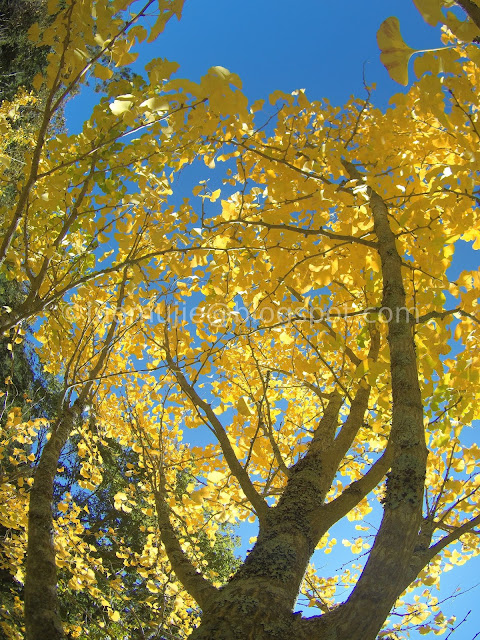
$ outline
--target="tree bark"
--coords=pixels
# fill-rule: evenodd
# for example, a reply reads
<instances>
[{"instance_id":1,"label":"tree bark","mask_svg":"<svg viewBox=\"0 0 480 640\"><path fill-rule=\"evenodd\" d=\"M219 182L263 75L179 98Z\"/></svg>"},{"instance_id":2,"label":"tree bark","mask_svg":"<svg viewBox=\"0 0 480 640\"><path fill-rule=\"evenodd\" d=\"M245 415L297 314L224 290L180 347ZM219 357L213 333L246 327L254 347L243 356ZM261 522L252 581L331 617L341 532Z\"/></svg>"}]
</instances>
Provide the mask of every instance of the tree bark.
<instances>
[{"instance_id":1,"label":"tree bark","mask_svg":"<svg viewBox=\"0 0 480 640\"><path fill-rule=\"evenodd\" d=\"M367 562L354 590L346 602L334 611L331 624L337 629L336 634L327 637L355 640L374 640L395 602L409 582L407 576L422 522L424 483L427 455L423 422L423 411L410 314L404 312L407 307L402 274L402 262L396 246L396 239L390 227L387 207L379 195L369 187L368 192L382 268L383 286L383 308L388 314L388 340L390 351L392 390L392 425L390 438L393 454L391 469L388 475L382 522ZM364 177L350 162L343 162L351 180L363 181Z\"/></svg>"},{"instance_id":2,"label":"tree bark","mask_svg":"<svg viewBox=\"0 0 480 640\"><path fill-rule=\"evenodd\" d=\"M25 614L26 640L62 640L64 636L61 620L59 614L59 605L57 595L57 577L55 555L53 540L53 518L52 509L54 481L61 452L73 427L77 408L65 408L42 452L31 489L28 520L28 536L25 587Z\"/></svg>"}]
</instances>

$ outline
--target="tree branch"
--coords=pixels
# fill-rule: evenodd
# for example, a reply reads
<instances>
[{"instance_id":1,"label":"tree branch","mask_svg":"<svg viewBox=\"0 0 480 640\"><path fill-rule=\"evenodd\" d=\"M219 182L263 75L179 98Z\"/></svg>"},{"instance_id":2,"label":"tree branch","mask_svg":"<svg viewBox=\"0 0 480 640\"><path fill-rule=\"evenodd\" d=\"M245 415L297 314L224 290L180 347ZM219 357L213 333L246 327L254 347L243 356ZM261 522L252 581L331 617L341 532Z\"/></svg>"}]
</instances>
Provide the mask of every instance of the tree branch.
<instances>
[{"instance_id":1,"label":"tree branch","mask_svg":"<svg viewBox=\"0 0 480 640\"><path fill-rule=\"evenodd\" d=\"M464 317L468 317L476 323L480 325L480 321L474 315L459 308L454 309L441 311L431 311L421 316L416 319L416 323L422 323L427 322L431 319L441 319L441 320L450 315L458 314Z\"/></svg>"},{"instance_id":2,"label":"tree branch","mask_svg":"<svg viewBox=\"0 0 480 640\"><path fill-rule=\"evenodd\" d=\"M333 450L339 461L344 456L350 447L358 431L364 423L365 416L368 406L371 391L371 387L362 379L360 383L351 405L349 414L337 437L336 437ZM380 333L374 327L371 332L371 342L367 359L376 363L380 348Z\"/></svg>"},{"instance_id":3,"label":"tree branch","mask_svg":"<svg viewBox=\"0 0 480 640\"><path fill-rule=\"evenodd\" d=\"M227 463L232 473L237 479L242 490L251 503L256 512L261 523L264 520L269 510L269 506L261 495L256 490L248 474L238 460L236 456L227 434L223 426L209 404L200 397L194 388L188 381L180 368L173 359L170 351L167 328L165 331L165 343L164 345L166 362L182 390L191 401L200 417L204 415L210 424L218 440Z\"/></svg>"},{"instance_id":4,"label":"tree branch","mask_svg":"<svg viewBox=\"0 0 480 640\"><path fill-rule=\"evenodd\" d=\"M455 0L458 5L465 11L470 18L480 30L480 7L471 0Z\"/></svg>"},{"instance_id":5,"label":"tree branch","mask_svg":"<svg viewBox=\"0 0 480 640\"><path fill-rule=\"evenodd\" d=\"M375 638L390 610L403 589L421 524L427 452L423 424L423 408L418 377L415 347L410 318L404 318L397 311L407 306L402 273L402 261L397 248L395 236L390 226L388 210L384 200L370 187L366 187L377 239L383 278L383 307L391 311L391 317L388 323L388 340L390 351L390 367L392 383L392 425L389 444L392 448L392 464L387 480L383 519L365 567L355 587L347 601L333 612L332 624L341 628L344 635L352 640L369 640ZM365 178L351 162L344 160L343 164L350 179L364 184ZM366 617L361 614L368 605L371 611L375 603L373 615Z\"/></svg>"},{"instance_id":6,"label":"tree branch","mask_svg":"<svg viewBox=\"0 0 480 640\"><path fill-rule=\"evenodd\" d=\"M116 313L104 341L96 362L72 406L68 406L68 401L64 399L60 415L52 427L49 439L43 449L35 473L30 495L28 518L28 535L25 586L25 612L26 640L62 640L64 636L59 610L57 594L56 558L53 540L53 516L52 509L54 482L61 452L84 408L95 380L106 364L115 336L119 321ZM125 296L125 290L128 274L125 269L116 304L116 310L121 309Z\"/></svg>"},{"instance_id":7,"label":"tree branch","mask_svg":"<svg viewBox=\"0 0 480 640\"><path fill-rule=\"evenodd\" d=\"M393 447L387 447L382 456L378 459L361 479L354 482L344 489L340 496L331 501L320 508L315 516L315 521L318 532L318 539L320 539L330 528L350 511L378 485L384 477L390 467L393 457Z\"/></svg>"},{"instance_id":8,"label":"tree branch","mask_svg":"<svg viewBox=\"0 0 480 640\"><path fill-rule=\"evenodd\" d=\"M330 239L344 242L361 244L373 248L378 248L375 242L356 236L344 235L328 231L324 227L320 227L317 229L309 229L301 228L286 224L280 224L268 223L260 221L253 221L242 219L237 221L245 225L265 228L271 230L280 230L292 232L302 235L306 237L311 235L318 236L322 236ZM235 222L237 220L229 221L228 223Z\"/></svg>"},{"instance_id":9,"label":"tree branch","mask_svg":"<svg viewBox=\"0 0 480 640\"><path fill-rule=\"evenodd\" d=\"M456 541L463 535L472 531L473 528L480 524L480 515L460 526L453 529L449 534L445 536L426 551L420 554L419 555L423 562L422 568L447 546Z\"/></svg>"},{"instance_id":10,"label":"tree branch","mask_svg":"<svg viewBox=\"0 0 480 640\"><path fill-rule=\"evenodd\" d=\"M158 522L162 541L169 560L176 575L185 588L197 602L202 609L205 609L209 600L215 596L218 590L197 570L182 549L169 516L169 510L162 491L157 489L155 492L155 500Z\"/></svg>"}]
</instances>

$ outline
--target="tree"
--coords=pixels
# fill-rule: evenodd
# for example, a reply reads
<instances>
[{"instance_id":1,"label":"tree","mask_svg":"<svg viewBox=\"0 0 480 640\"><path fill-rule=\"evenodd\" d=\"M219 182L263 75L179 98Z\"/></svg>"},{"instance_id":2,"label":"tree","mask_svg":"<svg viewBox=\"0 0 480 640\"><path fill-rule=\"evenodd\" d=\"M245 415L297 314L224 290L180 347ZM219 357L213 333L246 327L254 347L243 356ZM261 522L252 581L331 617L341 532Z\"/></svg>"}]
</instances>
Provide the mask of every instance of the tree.
<instances>
[{"instance_id":1,"label":"tree","mask_svg":"<svg viewBox=\"0 0 480 640\"><path fill-rule=\"evenodd\" d=\"M234 567L236 562L231 551L232 537L227 533L217 536L216 538L212 543L214 544L213 551L210 547L210 540L207 540L205 537L200 540L200 548L204 548L207 556L210 556L210 562L214 568L219 571L218 575L223 579L230 573L230 569ZM77 598L73 597L72 589L64 586L61 578L60 577L62 583L61 587L65 603L64 612L68 606L68 626L75 631L78 626L78 610L80 605L80 601L77 593ZM5 341L5 352L12 362L17 364L22 361L22 357L23 353L22 348L22 340L21 336L23 332L21 329L19 334L16 330L14 343ZM111 512L113 509L113 493L110 495L115 485L110 483L102 487L102 492L104 496L104 504L102 516L102 521L104 522L109 519L112 520ZM50 483L50 491L53 491L54 504L60 503L61 510L65 508L65 502L61 503L61 499L68 493L65 489L65 484L71 485L71 479L61 478L56 482L56 485ZM6 126L11 128L12 123L15 125L15 121L12 115L14 109L15 118L18 119L17 114L24 115L21 111L22 103L18 98L16 102L8 104L9 103L4 102L4 109L7 116L5 119ZM22 288L18 287L17 295L14 302L6 299L4 300L5 304L4 308L6 312L5 316L12 313L14 309L22 308L22 306L25 302L25 297L21 295ZM19 128L17 127L18 133L4 138L4 140L13 140L14 143L17 143L17 137L20 141L28 143L30 142L29 138L25 135L25 126ZM142 603L137 592L135 600L137 610L135 613L136 623L144 625L149 621L141 617L139 609L140 609ZM12 450L12 443L18 444L15 440L16 432L10 433L7 432L6 436L7 436L3 443L8 450ZM22 422L20 419L20 414L16 411L12 413L9 427L17 425ZM99 59L105 62L104 57L106 57L105 51L99 51L98 44L94 47L92 46L93 51L92 55L99 57ZM65 414L70 408L62 402L59 404L62 405L57 423L60 424L62 419L65 419ZM22 528L22 521L18 517L15 519L10 512L8 515L8 520L14 522L17 526L16 528ZM123 71L119 74L112 72L112 76L114 80L124 80L129 77L128 74L124 74ZM44 454L41 455L39 468L36 473L36 479L41 478L42 467L47 466L41 463L45 460ZM120 564L122 567L122 571L124 578L124 582L128 580L129 569L124 567L124 563L120 560ZM99 547L102 547L102 543L112 546L106 537L104 531L101 531L102 537ZM5 157L8 159L12 153L12 146L9 142L5 149L6 153ZM81 525L78 519L76 518L77 514L73 512L73 526L77 529ZM46 442L38 439L35 447L37 450L42 450ZM22 44L15 43L15 49L19 55L23 55ZM29 424L30 438L35 432L33 425L35 421L30 419ZM55 118L57 113L61 110L62 102L59 102L55 110L51 113ZM116 535L121 537L123 528L117 522L116 531ZM95 495L87 501L83 500L88 514L88 506L92 507L92 500ZM16 289L13 282L7 281L5 286L10 290ZM141 586L138 582L138 575L132 579L136 590ZM91 535L92 528L87 524L85 529L87 537ZM75 425L75 421L70 416L69 427L70 432ZM101 623L104 627L106 623L102 620L104 612L100 606L100 614ZM20 494L17 497L18 504L20 508L16 515L18 516L22 505L20 499ZM89 613L88 617L90 621L97 616L95 616L95 611ZM58 94L62 89L62 83L57 83L56 88ZM12 72L15 70L15 63L10 62L10 66L9 71ZM74 463L78 468L78 458L73 452ZM57 512L57 519L61 520L65 520L62 516L62 512ZM47 96L46 100L52 100L53 91L53 89L49 95L47 91ZM15 344L15 357L14 359L10 356L14 350L12 344ZM49 415L51 424L56 422L53 419L53 414ZM12 486L7 482L6 488L8 493ZM163 612L162 617L167 621L169 616ZM69 94L75 90L75 86L69 87ZM12 175L7 173L10 182L13 184ZM219 552L218 556L213 556L212 553L216 551L217 549ZM167 583L172 581L174 587L174 581L167 576ZM19 436L23 439L19 441L25 444L25 440L24 436ZM140 544L139 536L137 532L137 545ZM31 131L32 139L37 131ZM28 293L31 294L33 289L27 289ZM106 76L102 76L108 80L109 72L108 72ZM24 422L28 416L22 415ZM111 607L108 608L114 619ZM19 555L22 555L20 543ZM157 619L155 626L158 627L159 623ZM125 618L122 622L125 629ZM84 468L80 464L82 472L84 472ZM10 626L7 631L12 632L12 630ZM24 119L22 119L22 125L25 125ZM85 612L80 608L80 614ZM69 457L72 458L72 452L70 452ZM99 516L97 506L96 515ZM150 527L150 531L154 531L154 528ZM3 455L5 456L6 449L4 449ZM151 548L151 539L148 544ZM63 396L65 399L65 386ZM88 594L86 594L86 599L88 602ZM38 83L39 76L35 79ZM48 445L45 446L46 450L48 451ZM174 614L174 611L170 611L170 614ZM78 579L76 584L81 583ZM47 510L47 520L49 518ZM119 562L116 558L117 566ZM57 561L61 562L60 557ZM10 200L8 204L12 204ZM29 401L31 401L31 397L29 397ZM23 493L21 489L19 493ZM142 537L146 538L146 534ZM96 608L98 612L98 604ZM36 609L35 605L32 609ZM62 522L63 526L66 523ZM32 531L32 526L29 530ZM133 536L130 533L130 538ZM153 537L153 534L148 536ZM85 606L85 601L82 605ZM105 461L105 454L103 458ZM78 478L76 482L78 485ZM64 564L59 566L66 566ZM21 574L19 574L20 578L21 580ZM208 548L205 548L206 544ZM11 424L13 420L13 425ZM102 558L100 558L101 563Z\"/></svg>"},{"instance_id":2,"label":"tree","mask_svg":"<svg viewBox=\"0 0 480 640\"><path fill-rule=\"evenodd\" d=\"M158 636L175 614L173 605L175 598L166 598L160 614L150 605L151 594L145 586L147 580L141 580L133 563L127 563L112 550L112 544L107 534L109 527L114 527L116 538L130 541L122 543L126 548L139 554L143 547L148 547L150 534L142 523L145 519L138 509L135 513L114 510L114 494L118 493L131 473L125 466L125 456L131 469L136 454L119 451L114 459L110 452L119 447L113 440L98 447L102 459L104 479L94 493L79 488L85 480L78 472L84 472L82 459L78 454L79 436L72 434L69 447L62 456L63 473L55 478L53 489L53 506L56 519L65 521L63 510L67 496L73 494L84 515L77 519L73 513L74 530L84 529L84 540L97 546L99 561L108 564L110 573L123 575L124 597L134 603L129 615L122 618L122 629L136 635L140 626L144 630L155 629ZM51 22L45 2L24 2L1 8L5 36L1 52L2 76L4 80L2 95L5 130L2 145L4 159L9 160L8 175L10 185L2 193L4 205L14 205L13 186L22 176L21 169L25 151L40 126L39 114L46 98L45 91L32 92L35 73L42 75L47 67L47 52L53 53L51 45L37 47L27 39L27 30L37 21L44 27ZM22 597L22 572L20 559L24 553L25 524L20 512L26 512L24 481L32 481L37 460L45 443L43 430L33 441L9 430L4 435L2 457L2 492L5 504L0 527L3 541L2 558L3 626L10 638L23 626L13 621L19 615L19 604ZM22 337L27 324L14 338L15 348L6 339L0 347L5 380L3 416L11 415L10 421L19 424L41 418L53 424L59 406L63 403L51 375L41 375L41 365L31 357L29 343ZM100 632L111 623L105 610L88 591L80 595L77 589L71 589L72 574L64 569L59 574L59 589L62 595L62 617L69 632L74 634L83 624ZM225 581L238 563L233 553L235 541L228 528L212 541L202 536L199 544L221 580ZM2 307L8 314L23 305L27 289L17 282L2 278L0 292ZM108 90L109 83L134 79L127 66L108 72L102 81L95 80L98 89ZM16 496L17 510L11 511L12 485L17 479L21 482ZM60 133L57 125L63 110L59 104L49 133ZM97 55L101 50L98 44L89 48L90 56ZM15 460L20 442L24 451L20 460ZM166 576L166 585L175 586L174 576ZM103 593L108 592L107 578L103 578ZM172 637L180 637L170 628L167 636ZM156 530L150 517L148 531ZM105 53L98 60L109 63ZM122 600L112 596L119 606ZM102 581L102 577L97 571L97 579ZM68 566L64 559L62 567Z\"/></svg>"},{"instance_id":3,"label":"tree","mask_svg":"<svg viewBox=\"0 0 480 640\"><path fill-rule=\"evenodd\" d=\"M42 374L40 365L31 351L29 344L22 336L15 349L15 358L4 340L0 346L0 369L4 378L0 381L0 395L2 406L0 421L2 428L2 444L0 458L0 491L2 506L0 510L0 589L2 605L2 622L9 626L9 619L15 616L16 600L21 596L21 583L18 579L19 560L17 542L24 538L24 531L17 526L24 519L15 508L12 512L11 500L15 500L17 507L26 506L21 496L22 488L32 478L34 462L36 458L35 449L28 440L23 439L20 458L15 457L20 453L18 445L5 428L7 421L23 421L52 418L58 401L55 380ZM0 303L4 309L14 305L23 297L16 282L7 280L2 277L0 281ZM12 494L12 484L18 484L19 494ZM2 640L7 637L0 626L0 636Z\"/></svg>"},{"instance_id":4,"label":"tree","mask_svg":"<svg viewBox=\"0 0 480 640\"><path fill-rule=\"evenodd\" d=\"M42 450L30 496L25 598L26 640L64 637L57 592L57 566L71 575L67 588L88 593L103 611L105 635L115 637L136 606L128 604L134 571L105 566L101 553L108 547L144 580L154 615L161 617L166 605L176 633L201 639L314 637L341 640L367 640L397 634L414 624L423 633L448 626L432 591L447 564L461 564L477 552L479 448L461 435L478 415L478 272L463 272L455 283L446 277L457 239L478 242L477 145L478 48L452 40L448 65L439 75L426 74L384 114L373 106L369 90L340 109L308 99L302 90L292 95L274 92L268 103L248 105L237 76L217 66L197 83L174 78L175 64L160 59L148 65L149 81L136 77L111 83L80 134L46 139L49 122L68 95L89 72L109 77L108 55L117 66L131 62L134 39L153 39L182 3L159 2L159 18L150 33L141 22L152 1L133 15L110 19L130 3L115 2L101 7L73 1L49 7L54 22L41 34L32 27L30 38L53 47L43 82L47 98L13 207L4 216L1 256L4 272L25 282L27 297L2 318L13 349L19 325L27 318L37 318L38 357L62 384L63 400ZM116 510L155 519L140 550L133 535L116 536L120 524L101 528L81 513L83 498L67 490L52 517L52 498L62 450L69 443L82 460L80 488L93 495L103 483L103 459L109 442L114 440L119 473L131 478L113 495ZM242 566L223 584L202 540L215 541L223 523L250 519L259 522L259 536ZM309 563L315 548L334 549L330 528L343 519L359 520L362 534L350 542L353 553L368 553L359 575L347 568L336 575L318 575ZM184 166L202 162L210 169L225 162L225 176L218 190L202 179L189 199L177 191L175 178ZM300 591L320 613L308 619L292 611ZM184 429L204 429L206 446L184 444ZM35 438L38 423L12 419L8 425ZM364 517L372 508L379 517L371 530ZM84 631L77 622L67 632L81 638ZM387 621L394 606L401 623ZM134 452L137 462L122 464ZM350 589L344 602L339 587Z\"/></svg>"},{"instance_id":5,"label":"tree","mask_svg":"<svg viewBox=\"0 0 480 640\"><path fill-rule=\"evenodd\" d=\"M19 87L30 88L34 76L45 69L48 47L37 47L27 38L27 32L32 25L38 23L42 25L46 22L45 2L41 0L2 0L0 7L0 90L3 100L12 100L17 94Z\"/></svg>"},{"instance_id":6,"label":"tree","mask_svg":"<svg viewBox=\"0 0 480 640\"><path fill-rule=\"evenodd\" d=\"M25 532L22 526L24 519L19 509L26 508L26 496L23 489L32 478L35 459L35 449L27 439L22 439L22 452L20 458L15 459L19 452L16 441L5 427L8 416L14 416L17 423L31 419L53 417L58 399L54 380L43 375L29 344L22 336L31 329L25 325L16 336L15 358L12 346L4 339L0 345L0 356L2 376L0 382L2 438L2 449L0 457L0 492L2 499L0 519L0 588L2 605L0 621L0 637L4 639L11 636L14 628L20 626L22 588L19 567ZM38 113L35 106L42 98L31 93L31 81L36 73L45 69L47 64L45 48L37 48L27 40L27 31L34 23L43 22L46 15L44 2L0 2L0 94L2 102L1 114L3 129L1 149L2 161L8 164L9 181L13 182L21 177L21 167L24 149L35 129ZM20 305L24 297L22 287L14 280L7 280L3 274L0 278L0 304L3 312ZM2 203L5 207L14 204L14 190L11 185L3 186L1 195ZM16 508L12 509L12 501L16 502ZM11 490L16 483L17 492Z\"/></svg>"}]
</instances>

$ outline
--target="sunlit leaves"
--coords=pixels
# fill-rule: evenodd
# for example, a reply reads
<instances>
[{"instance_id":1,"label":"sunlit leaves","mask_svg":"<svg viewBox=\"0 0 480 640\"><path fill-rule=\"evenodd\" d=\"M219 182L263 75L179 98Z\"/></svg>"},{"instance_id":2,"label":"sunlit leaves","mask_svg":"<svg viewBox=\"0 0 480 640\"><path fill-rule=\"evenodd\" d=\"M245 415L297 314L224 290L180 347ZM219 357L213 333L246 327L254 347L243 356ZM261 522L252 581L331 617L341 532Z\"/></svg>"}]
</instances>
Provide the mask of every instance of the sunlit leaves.
<instances>
[{"instance_id":1,"label":"sunlit leaves","mask_svg":"<svg viewBox=\"0 0 480 640\"><path fill-rule=\"evenodd\" d=\"M52 110L61 90L72 91L90 72L106 82L105 94L78 134L26 135L13 127L20 109L36 105L35 98L21 94L0 112L2 139L18 137L29 152L18 187L17 208L4 208L3 232L13 229L6 251L5 270L25 286L26 301L4 314L11 354L23 338L15 329L25 318L36 318L32 343L43 367L61 383L66 404L88 387L89 394L58 467L59 494L55 504L55 537L62 587L68 593L86 592L103 607L100 628L124 624L130 596L126 576L142 587L149 625L158 616L186 637L197 615L195 603L174 577L175 569L160 540L168 524L190 564L217 584L221 582L210 551L221 537L222 524L255 521L251 487L271 507L279 504L293 471L309 451L329 449L332 478L324 492L328 506L362 478L387 448L392 419L391 357L386 333L399 318L408 324L414 339L428 445L426 513L438 526L433 541L469 520L478 508L478 447L461 443L461 433L478 415L479 344L478 315L479 277L476 271L463 272L451 283L449 272L460 238L478 246L478 110L473 100L480 82L478 68L459 46L437 61L426 55L415 67L423 79L406 94L395 95L386 114L376 109L370 100L351 99L343 108L310 99L304 91L278 92L249 106L237 75L217 65L196 83L176 77L177 64L160 58L147 65L148 82L139 76L108 82L113 70L134 59L136 42L155 38L182 3L160 2L154 30L111 13L131 5L120 3L68 3L49 30L31 30L32 39L55 46L45 82ZM51 424L28 424L14 408L8 412L1 454L13 467L2 483L2 521L17 532L9 561L21 581L27 495L32 479L15 471L38 459ZM371 205L372 192L384 201L398 252L407 308L386 308L379 240ZM361 492L345 512L345 521L360 523L343 545L360 563L371 548L373 532L368 523L379 515L385 487L381 476L375 487ZM328 578L308 568L303 589L308 605L328 612L358 579L358 564ZM389 18L378 32L382 58L393 77L406 85L408 60L414 51L403 42L397 18ZM473 533L422 572L416 585L436 586L441 573L477 553ZM406 622L423 630L444 628L446 618L431 619L433 600L416 594L398 605ZM331 397L343 399L333 432L316 436ZM440 3L421 2L427 21L439 20ZM337 541L326 532L317 545L333 558ZM124 521L133 522L142 537L125 540ZM369 392L363 415L355 417L355 399ZM109 485L108 506L99 511L95 498ZM105 562L98 548L112 552L112 564ZM68 24L84 24L82 38ZM108 448L115 448L116 459L107 464ZM8 147L1 148L8 177ZM190 180L187 165L201 173Z\"/></svg>"},{"instance_id":2,"label":"sunlit leaves","mask_svg":"<svg viewBox=\"0 0 480 640\"><path fill-rule=\"evenodd\" d=\"M114 115L118 116L129 110L133 103L132 97L135 97L131 94L127 94L129 95L118 96L115 101L108 106Z\"/></svg>"},{"instance_id":3,"label":"sunlit leaves","mask_svg":"<svg viewBox=\"0 0 480 640\"><path fill-rule=\"evenodd\" d=\"M392 78L401 84L408 85L408 63L411 56L415 53L424 54L415 60L415 73L419 78L427 71L431 71L434 75L450 71L450 48L455 40L465 43L475 42L479 34L479 17L475 13L478 9L476 3L463 4L462 7L467 15L462 21L455 12L445 10L458 4L452 0L414 0L416 6L426 22L433 26L442 23L442 40L446 47L432 50L413 50L404 43L400 33L400 26L397 17L391 17L384 21L377 33L377 40L381 53L380 58ZM431 56L434 50L435 55Z\"/></svg>"}]
</instances>

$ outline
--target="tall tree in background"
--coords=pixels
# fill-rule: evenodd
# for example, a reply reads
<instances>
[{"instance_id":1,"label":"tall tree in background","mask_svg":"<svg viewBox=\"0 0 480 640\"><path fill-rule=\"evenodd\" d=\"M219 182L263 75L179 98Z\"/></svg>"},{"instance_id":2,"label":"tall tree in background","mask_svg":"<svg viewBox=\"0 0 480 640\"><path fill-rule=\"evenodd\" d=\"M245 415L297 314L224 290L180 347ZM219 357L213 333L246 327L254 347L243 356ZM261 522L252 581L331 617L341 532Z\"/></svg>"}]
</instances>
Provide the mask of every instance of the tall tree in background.
<instances>
[{"instance_id":1,"label":"tall tree in background","mask_svg":"<svg viewBox=\"0 0 480 640\"><path fill-rule=\"evenodd\" d=\"M45 70L48 47L37 47L28 39L28 30L35 23L45 25L47 16L45 0L1 0L0 5L0 93L3 100L11 101L16 95L20 86L31 90L33 78L36 74Z\"/></svg>"},{"instance_id":2,"label":"tall tree in background","mask_svg":"<svg viewBox=\"0 0 480 640\"><path fill-rule=\"evenodd\" d=\"M26 640L87 636L87 625L95 619L99 636L122 637L125 621L131 636L148 637L152 627L133 629L132 620L145 605L161 623L159 634L202 639L315 637L331 640L369 640L419 629L423 634L449 626L433 591L444 570L477 554L479 448L462 435L478 414L478 272L463 272L454 283L446 276L458 239L478 242L477 99L480 78L477 48L444 33L452 48L438 75L427 73L384 114L369 99L353 99L340 110L324 102L310 102L303 92L273 94L268 102L249 105L236 75L216 66L197 83L171 77L178 65L161 59L147 65L148 81L138 76L113 81L79 134L46 136L55 114L89 74L108 80L114 69L134 60L134 41L153 40L181 9L182 2L70 2L49 3L52 25L28 30L32 43L52 47L46 73L34 76L33 86L44 94L38 131L29 140L22 178L14 184L15 205L4 209L0 261L4 273L22 282L27 295L0 318L13 353L24 321L35 318L38 359L61 386L61 401L54 420L8 418L9 439L21 444L19 457L47 431L30 491L25 600ZM248 557L228 581L207 551L219 544L223 524L250 520L260 525ZM346 544L365 561L330 575L316 572L310 561L316 547L335 553L334 523L359 521ZM225 165L225 176L194 184L192 198L177 192L176 177L185 164ZM77 590L87 609L84 623L67 620L65 603ZM104 479L117 490L112 498L119 517L107 517L100 500ZM292 611L299 595L319 611L310 619ZM61 452L74 451L80 462L75 482ZM184 429L202 429L201 446L183 442ZM123 480L108 480L111 445ZM19 514L28 495L10 488ZM64 487L52 516L55 485ZM397 33L383 30L380 42L384 43ZM140 605L130 596L135 589L142 593ZM132 514L128 526L122 525L123 514Z\"/></svg>"},{"instance_id":3,"label":"tall tree in background","mask_svg":"<svg viewBox=\"0 0 480 640\"><path fill-rule=\"evenodd\" d=\"M0 97L4 107L2 114L7 130L2 141L2 161L8 160L10 181L20 178L23 153L29 136L33 135L38 117L35 107L36 100L27 96L32 89L33 76L46 68L46 48L38 48L28 41L27 31L33 24L46 21L45 2L29 1L12 2L7 0L0 3ZM52 417L55 411L56 398L54 382L42 375L41 368L32 350L22 338L18 340L14 358L12 348L8 348L8 340L2 340L0 344L0 390L2 405L1 421L4 429L8 413L24 420ZM0 587L2 606L0 637L7 638L7 631L21 622L21 611L15 603L21 596L22 588L18 572L18 556L15 552L15 542L19 535L16 518L11 518L10 501L14 497L7 489L2 496L6 498L0 523ZM3 488L16 481L22 485L32 476L34 457L31 449L27 450L21 461L11 462L14 446L12 441L2 450L1 481ZM2 275L0 279L0 303L3 313L23 302L24 292L21 284ZM12 185L3 185L1 197L4 206L12 205L15 197ZM8 433L3 432L3 442L8 441ZM10 104L10 108L5 109L5 104Z\"/></svg>"}]
</instances>

